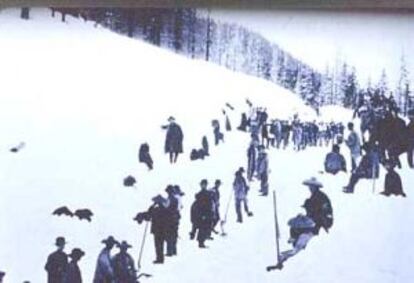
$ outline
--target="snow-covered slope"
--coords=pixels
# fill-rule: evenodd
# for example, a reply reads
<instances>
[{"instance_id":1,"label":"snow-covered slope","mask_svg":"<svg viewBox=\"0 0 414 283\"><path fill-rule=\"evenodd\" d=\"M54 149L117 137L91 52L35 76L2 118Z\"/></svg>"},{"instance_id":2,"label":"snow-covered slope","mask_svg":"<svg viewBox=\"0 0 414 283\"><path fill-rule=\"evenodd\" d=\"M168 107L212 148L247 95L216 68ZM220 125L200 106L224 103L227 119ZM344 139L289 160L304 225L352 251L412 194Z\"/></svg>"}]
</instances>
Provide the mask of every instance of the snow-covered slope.
<instances>
[{"instance_id":1,"label":"snow-covered slope","mask_svg":"<svg viewBox=\"0 0 414 283\"><path fill-rule=\"evenodd\" d=\"M411 13L376 13L321 11L259 11L216 10L212 12L212 16L224 20L238 23L260 33L270 40L278 44L296 57L324 73L327 65L333 69L337 63L346 62L350 65L355 66L360 83L365 86L370 76L373 83L379 82L382 70L386 70L390 84L393 90L398 82L400 74L401 55L405 55L408 68L412 68L414 61L410 48L414 43L414 20ZM409 79L414 79L412 72Z\"/></svg>"},{"instance_id":2,"label":"snow-covered slope","mask_svg":"<svg viewBox=\"0 0 414 283\"><path fill-rule=\"evenodd\" d=\"M238 132L226 133L225 144L211 150L212 156L203 162L190 162L188 156L191 148L199 147L202 135L207 134L211 140L211 120L217 118L223 121L221 110L225 102L231 102L237 109L229 115L235 128L239 122L240 111L246 111L245 97L249 97L255 104L267 106L271 117L290 117L295 111L310 119L315 114L294 95L265 81L238 74L204 62L192 61L138 41L129 39L71 18L64 24L52 18L47 10L34 10L30 21L19 20L17 10L1 10L0 15L0 134L0 223L0 269L7 272L5 282L45 282L46 274L43 268L47 255L54 250L54 237L64 235L69 242L67 251L78 246L87 252L80 264L85 282L91 282L98 253L102 247L99 241L111 234L134 245L130 252L136 259L144 228L131 221L135 214L148 208L151 197L163 191L167 184L179 184L186 193L177 258L167 259L163 266L152 266L154 255L151 235L147 243L143 260L143 270L154 275L148 282L308 282L410 282L413 249L409 243L412 231L408 223L413 223L412 203L409 185L414 182L412 172L402 171L402 177L409 199L386 199L371 193L371 183L361 182L353 196L341 194L341 188L346 182L347 176L332 177L320 175L335 208L335 224L330 234L324 234L312 241L306 251L290 261L281 273L266 273L264 268L275 260L271 198L259 198L256 194L258 183L252 183L250 205L255 215L242 225L236 223L234 211L231 205L227 238L216 237L208 250L199 250L194 242L189 240L189 209L201 177L213 182L216 178L223 179L222 208L230 192L234 171L244 164L248 135ZM270 184L278 193L283 248L287 248L288 228L285 224L288 219L301 211L300 206L309 193L300 183L321 170L325 149L318 148L297 154L290 150L270 152ZM185 153L176 166L169 165L163 150L164 133L160 127L170 115L174 115L183 128ZM92 223L51 216L52 210L61 205L77 208L91 208L95 214ZM145 141L149 141L156 169L150 173L137 162L138 146ZM122 179L129 174L137 176L137 189L122 187ZM23 140L27 146L17 154L10 153L8 148Z\"/></svg>"}]
</instances>

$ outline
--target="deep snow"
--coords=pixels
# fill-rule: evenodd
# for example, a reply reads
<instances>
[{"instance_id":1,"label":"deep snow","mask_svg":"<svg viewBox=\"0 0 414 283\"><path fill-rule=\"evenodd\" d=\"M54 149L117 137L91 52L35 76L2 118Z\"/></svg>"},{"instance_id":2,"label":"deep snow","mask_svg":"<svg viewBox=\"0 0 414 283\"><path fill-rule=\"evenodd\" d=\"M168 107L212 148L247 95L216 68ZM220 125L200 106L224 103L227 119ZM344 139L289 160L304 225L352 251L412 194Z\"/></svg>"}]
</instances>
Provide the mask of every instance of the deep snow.
<instances>
[{"instance_id":1,"label":"deep snow","mask_svg":"<svg viewBox=\"0 0 414 283\"><path fill-rule=\"evenodd\" d=\"M4 282L45 282L46 274L43 268L48 254L54 250L55 236L64 235L69 242L66 251L78 246L87 252L80 264L85 282L91 282L102 239L111 234L120 240L126 240L134 246L130 251L136 260L144 228L131 221L136 213L147 209L152 196L162 192L168 183L179 184L186 193L177 258L168 258L163 266L153 266L154 253L151 235L147 240L142 270L155 276L147 282L290 282L294 283L369 282L410 282L412 275L413 248L410 244L413 219L410 185L414 182L412 172L406 169L400 172L409 198L385 198L372 193L371 182L361 181L354 195L344 195L341 191L347 180L346 174L335 177L319 174L327 148L313 148L297 154L291 150L270 152L270 187L277 190L282 249L288 248L287 241L289 232L286 222L302 210L300 206L309 193L301 183L305 178L316 176L322 180L334 206L335 223L331 232L312 240L306 250L288 262L282 272L266 273L265 267L275 262L272 199L257 196L258 182L252 184L250 203L254 216L241 225L236 223L233 203L230 208L226 238L216 237L207 250L199 250L195 242L189 240L189 209L200 180L207 177L211 184L217 178L223 179L221 212L231 189L234 171L240 166L245 166L248 135L240 132L225 133L225 144L211 150L211 157L204 161L189 162L190 149L200 146L202 134L207 134L212 145L211 119L218 118L224 121L221 111L227 101L236 107L234 113L230 111L233 129L239 124L240 112L248 109L244 101L247 96L256 104L266 106L271 116L289 118L297 111L308 119L314 119L314 113L293 94L263 80L235 73L201 61L192 61L136 40L126 38L69 17L67 24L51 18L48 10L33 10L31 21L21 21L17 10L0 10L0 79L0 131L2 135L0 147L0 212L1 230L0 269L7 272ZM167 156L163 154L164 131L159 127L173 114L184 131L184 153L176 166L169 165ZM95 214L92 223L50 215L53 209L64 204L72 208L91 208ZM137 161L138 146L145 141L149 141L156 169L150 173ZM122 187L122 179L129 174L137 176L137 189ZM335 108L321 110L329 121L340 110L344 121L348 119L346 110ZM27 146L17 154L10 153L9 148L24 140ZM377 194L383 181L377 181Z\"/></svg>"}]
</instances>

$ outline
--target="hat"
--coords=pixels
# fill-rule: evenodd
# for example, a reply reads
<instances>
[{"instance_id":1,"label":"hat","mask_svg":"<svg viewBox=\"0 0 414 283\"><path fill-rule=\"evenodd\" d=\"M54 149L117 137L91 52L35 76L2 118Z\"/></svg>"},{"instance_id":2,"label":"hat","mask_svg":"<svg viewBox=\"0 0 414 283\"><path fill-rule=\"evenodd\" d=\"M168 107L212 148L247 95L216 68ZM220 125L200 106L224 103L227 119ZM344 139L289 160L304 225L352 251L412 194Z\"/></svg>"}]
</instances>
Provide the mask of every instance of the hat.
<instances>
[{"instance_id":1,"label":"hat","mask_svg":"<svg viewBox=\"0 0 414 283\"><path fill-rule=\"evenodd\" d=\"M220 179L216 179L215 184L216 185L221 185L222 183Z\"/></svg>"},{"instance_id":2,"label":"hat","mask_svg":"<svg viewBox=\"0 0 414 283\"><path fill-rule=\"evenodd\" d=\"M158 195L152 198L152 201L157 204L163 204L165 201L164 197L162 197L159 193Z\"/></svg>"},{"instance_id":3,"label":"hat","mask_svg":"<svg viewBox=\"0 0 414 283\"><path fill-rule=\"evenodd\" d=\"M56 246L60 246L65 244L68 242L66 242L64 237L57 237L55 243Z\"/></svg>"},{"instance_id":4,"label":"hat","mask_svg":"<svg viewBox=\"0 0 414 283\"><path fill-rule=\"evenodd\" d=\"M85 252L78 248L74 248L70 254L69 253L69 257L74 258L75 258L79 259L85 255Z\"/></svg>"},{"instance_id":5,"label":"hat","mask_svg":"<svg viewBox=\"0 0 414 283\"><path fill-rule=\"evenodd\" d=\"M116 244L118 243L113 236L109 236L108 238L101 241L103 243L108 245L112 244Z\"/></svg>"},{"instance_id":6,"label":"hat","mask_svg":"<svg viewBox=\"0 0 414 283\"><path fill-rule=\"evenodd\" d=\"M205 179L203 179L200 181L200 185L204 184L207 185L208 183L209 182Z\"/></svg>"},{"instance_id":7,"label":"hat","mask_svg":"<svg viewBox=\"0 0 414 283\"><path fill-rule=\"evenodd\" d=\"M127 249L133 247L125 241L122 241L121 243L117 245L119 247L117 248L123 249Z\"/></svg>"},{"instance_id":8,"label":"hat","mask_svg":"<svg viewBox=\"0 0 414 283\"><path fill-rule=\"evenodd\" d=\"M242 167L240 167L237 172L244 173L245 171L246 170Z\"/></svg>"},{"instance_id":9,"label":"hat","mask_svg":"<svg viewBox=\"0 0 414 283\"><path fill-rule=\"evenodd\" d=\"M168 185L165 190L168 194L174 194L174 186L170 185Z\"/></svg>"},{"instance_id":10,"label":"hat","mask_svg":"<svg viewBox=\"0 0 414 283\"><path fill-rule=\"evenodd\" d=\"M173 186L174 194L181 196L184 196L185 194L180 188L178 185L175 185Z\"/></svg>"},{"instance_id":11,"label":"hat","mask_svg":"<svg viewBox=\"0 0 414 283\"><path fill-rule=\"evenodd\" d=\"M6 273L2 271L0 271L0 279L4 277Z\"/></svg>"},{"instance_id":12,"label":"hat","mask_svg":"<svg viewBox=\"0 0 414 283\"><path fill-rule=\"evenodd\" d=\"M384 162L384 165L387 169L388 167L392 168L395 168L396 164L397 165L395 160L393 159L389 159Z\"/></svg>"},{"instance_id":13,"label":"hat","mask_svg":"<svg viewBox=\"0 0 414 283\"><path fill-rule=\"evenodd\" d=\"M317 188L323 187L323 184L316 179L315 177L311 177L310 179L303 181L303 183L301 184L311 187L319 187Z\"/></svg>"},{"instance_id":14,"label":"hat","mask_svg":"<svg viewBox=\"0 0 414 283\"><path fill-rule=\"evenodd\" d=\"M175 118L172 116L171 115L168 119L169 122L175 121Z\"/></svg>"}]
</instances>

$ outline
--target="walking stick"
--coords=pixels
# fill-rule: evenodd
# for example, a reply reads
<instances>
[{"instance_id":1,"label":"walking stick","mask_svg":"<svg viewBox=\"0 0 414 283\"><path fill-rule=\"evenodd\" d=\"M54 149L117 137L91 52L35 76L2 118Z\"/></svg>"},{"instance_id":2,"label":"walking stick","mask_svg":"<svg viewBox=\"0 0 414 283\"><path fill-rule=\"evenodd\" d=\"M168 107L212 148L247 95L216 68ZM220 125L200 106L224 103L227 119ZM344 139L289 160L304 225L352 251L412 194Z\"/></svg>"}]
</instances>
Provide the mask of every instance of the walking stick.
<instances>
[{"instance_id":1,"label":"walking stick","mask_svg":"<svg viewBox=\"0 0 414 283\"><path fill-rule=\"evenodd\" d=\"M270 271L276 269L280 269L283 267L282 263L280 259L280 249L279 242L280 234L278 222L277 212L276 197L276 193L274 189L273 192L273 202L274 214L275 234L276 251L277 257L277 264L272 266L268 266L266 271Z\"/></svg>"},{"instance_id":2,"label":"walking stick","mask_svg":"<svg viewBox=\"0 0 414 283\"><path fill-rule=\"evenodd\" d=\"M141 268L141 262L143 254L144 247L147 233L148 228L149 224L149 221L146 221L145 227L140 249L138 261L138 270L142 269Z\"/></svg>"},{"instance_id":3,"label":"walking stick","mask_svg":"<svg viewBox=\"0 0 414 283\"><path fill-rule=\"evenodd\" d=\"M233 192L234 191L230 190L230 194L228 198L227 205L226 203L226 208L223 220L220 221L221 230L221 234L222 236L226 236L227 234L224 230L224 224L226 223L227 219L227 217L230 205L233 196Z\"/></svg>"}]
</instances>

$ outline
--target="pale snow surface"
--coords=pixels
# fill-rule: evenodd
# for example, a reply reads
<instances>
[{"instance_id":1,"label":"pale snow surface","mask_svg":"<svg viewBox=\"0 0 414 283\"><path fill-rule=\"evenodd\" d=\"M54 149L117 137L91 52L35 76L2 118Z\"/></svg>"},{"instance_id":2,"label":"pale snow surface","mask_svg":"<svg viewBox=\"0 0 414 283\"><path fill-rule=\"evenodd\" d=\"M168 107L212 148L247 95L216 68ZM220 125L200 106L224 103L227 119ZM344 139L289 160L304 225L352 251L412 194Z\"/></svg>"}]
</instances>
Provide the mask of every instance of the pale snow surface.
<instances>
[{"instance_id":1,"label":"pale snow surface","mask_svg":"<svg viewBox=\"0 0 414 283\"><path fill-rule=\"evenodd\" d=\"M80 263L84 282L91 282L102 239L110 235L134 245L129 251L136 260L144 228L131 221L135 214L148 208L154 195L162 193L167 184L179 184L185 192L177 258L167 258L164 265L153 266L154 252L151 234L147 238L142 271L153 274L155 278L142 280L160 283L185 282L256 282L313 283L350 282L373 283L412 282L413 247L411 243L414 219L411 188L413 173L406 169L400 172L409 198L385 198L378 195L383 182L383 174L376 185L378 190L373 195L371 181L360 181L353 196L341 192L349 177L345 174L334 177L319 173L327 148L312 148L300 153L270 150L270 187L277 190L282 249L288 248L288 219L303 211L300 206L310 193L300 182L313 175L320 178L333 203L335 222L329 234L324 233L312 240L306 250L289 261L283 271L267 273L264 267L275 263L272 199L257 196L259 183L253 182L250 194L250 205L254 215L241 225L236 222L233 203L230 208L226 238L216 237L207 250L200 250L195 242L188 239L190 227L189 210L200 179L207 178L210 183L222 178L222 214L231 189L234 173L238 167L246 164L247 134L235 131L225 134L225 143L211 149L211 157L203 161L189 162L190 149L200 146L202 135L207 134L212 145L211 119L223 119L221 109L226 101L237 107L234 112L229 111L233 129L240 123L240 111L247 111L245 100L248 96L255 104L267 107L271 117L289 118L296 112L312 120L314 113L293 94L263 80L235 73L201 61L192 61L136 40L126 38L69 17L66 24L50 17L50 12L44 9L31 11L31 21L20 20L18 10L0 10L0 131L2 135L0 147L0 243L0 269L7 272L4 282L46 282L44 266L48 254L54 250L54 239L62 234L69 242L66 251L78 246L87 253ZM184 153L175 166L171 166L163 152L164 132L160 127L173 114L184 131ZM62 205L77 208L91 208L95 215L91 223L51 215L52 210ZM149 142L156 169L150 172L136 160L139 144ZM128 173L137 177L137 188L124 188L121 181ZM22 141L26 142L26 147L17 154L10 153L9 148ZM328 109L327 112L346 111ZM344 147L343 152L348 157L349 153Z\"/></svg>"}]
</instances>

